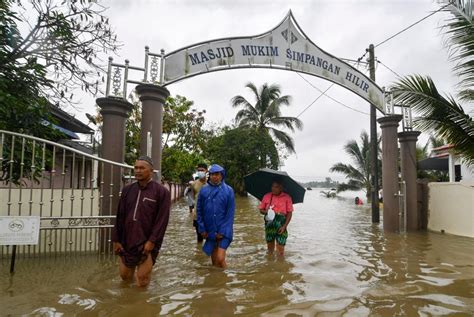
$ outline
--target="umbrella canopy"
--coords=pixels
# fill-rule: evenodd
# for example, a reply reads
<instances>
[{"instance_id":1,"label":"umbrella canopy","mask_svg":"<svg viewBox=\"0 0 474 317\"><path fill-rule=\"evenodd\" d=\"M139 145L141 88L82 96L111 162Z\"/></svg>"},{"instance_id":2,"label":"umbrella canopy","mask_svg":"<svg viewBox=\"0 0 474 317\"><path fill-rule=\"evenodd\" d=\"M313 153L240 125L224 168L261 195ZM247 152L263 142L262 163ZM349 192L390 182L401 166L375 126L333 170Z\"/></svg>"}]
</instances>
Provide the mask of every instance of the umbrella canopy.
<instances>
[{"instance_id":1,"label":"umbrella canopy","mask_svg":"<svg viewBox=\"0 0 474 317\"><path fill-rule=\"evenodd\" d=\"M305 188L289 176L286 172L263 168L244 177L244 180L246 191L260 200L262 200L263 196L271 191L272 182L276 180L282 183L285 192L290 195L294 204L301 203L303 202L305 193Z\"/></svg>"}]
</instances>

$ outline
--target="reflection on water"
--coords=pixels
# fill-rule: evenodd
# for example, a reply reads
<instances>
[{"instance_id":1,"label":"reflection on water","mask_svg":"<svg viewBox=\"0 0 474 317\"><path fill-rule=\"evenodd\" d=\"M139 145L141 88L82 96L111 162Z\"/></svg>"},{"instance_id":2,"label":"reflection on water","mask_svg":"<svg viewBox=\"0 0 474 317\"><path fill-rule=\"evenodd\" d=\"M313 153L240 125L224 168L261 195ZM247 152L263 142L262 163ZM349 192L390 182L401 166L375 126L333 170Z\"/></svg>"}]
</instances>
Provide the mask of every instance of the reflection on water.
<instances>
[{"instance_id":1,"label":"reflection on water","mask_svg":"<svg viewBox=\"0 0 474 317\"><path fill-rule=\"evenodd\" d=\"M470 316L474 308L474 240L466 238L430 233L416 233L405 236L396 234L383 234L379 225L372 226L369 206L354 206L352 198L326 199L315 190L307 193L306 202L297 206L289 231L286 258L282 259L267 256L263 228L263 220L256 210L257 201L253 199L238 199L235 226L235 240L228 252L228 269L224 271L210 267L208 258L196 247L191 218L184 203L175 205L162 252L155 267L152 281L147 290L138 289L131 283L123 283L118 276L116 259L98 259L92 256L69 258L20 260L15 276L9 278L7 261L1 264L0 278L0 299L1 315L27 314L53 316L77 314L86 315L132 316L167 315L226 316L238 313L248 315L287 316L343 315L350 316L424 316L453 314Z\"/></svg>"}]
</instances>

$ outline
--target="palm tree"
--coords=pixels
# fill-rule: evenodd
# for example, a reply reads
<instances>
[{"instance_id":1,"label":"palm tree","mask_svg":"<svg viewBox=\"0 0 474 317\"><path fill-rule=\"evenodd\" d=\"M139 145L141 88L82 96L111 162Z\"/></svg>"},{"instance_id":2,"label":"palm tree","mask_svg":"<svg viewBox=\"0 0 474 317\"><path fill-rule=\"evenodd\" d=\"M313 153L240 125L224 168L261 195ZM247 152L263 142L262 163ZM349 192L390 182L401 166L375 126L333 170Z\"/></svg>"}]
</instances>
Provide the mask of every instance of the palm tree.
<instances>
[{"instance_id":1,"label":"palm tree","mask_svg":"<svg viewBox=\"0 0 474 317\"><path fill-rule=\"evenodd\" d=\"M249 83L245 86L251 90L255 98L255 103L254 105L242 96L238 95L232 98L232 106L236 108L241 108L236 115L235 120L239 127L254 128L261 131L265 131L271 135L276 141L280 143L291 153L295 153L294 141L288 133L278 128L286 128L293 132L297 129L301 130L304 124L296 117L281 116L281 105L289 106L291 97L287 95L281 96L280 86L275 84L269 85L265 83L258 89L253 83Z\"/></svg>"},{"instance_id":2,"label":"palm tree","mask_svg":"<svg viewBox=\"0 0 474 317\"><path fill-rule=\"evenodd\" d=\"M431 78L427 76L416 75L408 76L395 83L392 89L397 104L408 105L420 116L415 119L415 127L423 131L433 132L437 136L443 138L449 143L454 145L455 151L462 155L468 164L474 164L474 123L471 116L463 109L462 103L472 103L474 99L474 58L474 22L471 15L464 13L461 8L452 5L446 8L453 15L444 28L447 39L447 45L452 59L456 64L454 71L458 76L459 80L458 87L458 100L452 96L441 94L437 89L435 84Z\"/></svg>"},{"instance_id":3,"label":"palm tree","mask_svg":"<svg viewBox=\"0 0 474 317\"><path fill-rule=\"evenodd\" d=\"M371 171L370 164L370 138L366 131L362 131L360 136L361 142L359 145L356 140L349 140L344 147L345 152L352 158L354 165L341 163L341 162L335 164L330 168L330 172L336 172L344 174L348 181L345 183L338 184L337 191L339 192L347 190L363 190L366 194L367 199L369 200L372 188L370 180ZM381 164L380 159L379 159L377 164ZM381 180L381 178L379 174L379 184ZM380 144L380 137L377 142Z\"/></svg>"}]
</instances>

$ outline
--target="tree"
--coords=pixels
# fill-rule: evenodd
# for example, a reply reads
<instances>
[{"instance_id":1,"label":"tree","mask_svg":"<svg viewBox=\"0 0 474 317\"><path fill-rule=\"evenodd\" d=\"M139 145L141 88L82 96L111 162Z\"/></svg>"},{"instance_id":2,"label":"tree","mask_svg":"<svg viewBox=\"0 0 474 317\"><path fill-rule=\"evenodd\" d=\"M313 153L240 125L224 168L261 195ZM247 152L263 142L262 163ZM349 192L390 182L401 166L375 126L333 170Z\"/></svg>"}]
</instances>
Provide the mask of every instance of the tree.
<instances>
[{"instance_id":1,"label":"tree","mask_svg":"<svg viewBox=\"0 0 474 317\"><path fill-rule=\"evenodd\" d=\"M46 121L52 122L50 111L51 105L47 99L41 95L41 85L50 85L51 81L46 78L47 71L44 65L38 62L36 58L25 58L20 62L10 57L11 53L18 44L17 43L23 41L18 29L17 22L19 20L18 15L11 10L12 1L2 1L0 4L0 129L35 135L55 141L59 135L54 131L50 125L44 123Z\"/></svg>"},{"instance_id":2,"label":"tree","mask_svg":"<svg viewBox=\"0 0 474 317\"><path fill-rule=\"evenodd\" d=\"M234 129L228 128L223 129L222 134L210 139L206 147L204 155L210 162L222 165L227 170L227 177L226 181L232 186L237 194L242 195L246 195L243 179L244 176L264 167L278 169L279 159L278 154L274 142L268 134L264 131L254 131L256 129L240 127Z\"/></svg>"},{"instance_id":3,"label":"tree","mask_svg":"<svg viewBox=\"0 0 474 317\"><path fill-rule=\"evenodd\" d=\"M194 102L189 100L185 97L177 95L176 97L168 97L164 106L163 127L162 175L164 179L169 181L184 182L191 180L193 172L197 164L203 161L202 153L204 145L209 137L213 135L213 131L204 129L205 121L204 115L207 111L193 108ZM133 165L140 153L141 116L142 116L139 98L134 91L128 96L133 106L131 113L126 122L125 149L125 163ZM102 119L98 111L95 120L100 126Z\"/></svg>"},{"instance_id":4,"label":"tree","mask_svg":"<svg viewBox=\"0 0 474 317\"><path fill-rule=\"evenodd\" d=\"M39 1L32 0L26 1L5 0L0 2L0 129L28 134L54 141L64 136L54 129L51 123L55 123L51 115L51 108L66 102L71 103L73 99L73 89L80 88L88 92L96 93L102 70L98 53L116 51L115 37L108 24L108 19L102 14L105 9L94 1L66 1L61 2L55 0ZM32 170L31 165L40 166L33 156L33 145L27 142L24 149L24 167L21 173L21 146L11 144L11 139L7 137L2 146L4 151L1 163L0 180L20 182L20 174L27 178L39 176L40 169ZM4 158L11 156L12 147L15 161L10 174L10 164ZM47 150L45 154L46 164L50 161L51 151ZM42 153L37 148L35 154Z\"/></svg>"},{"instance_id":5,"label":"tree","mask_svg":"<svg viewBox=\"0 0 474 317\"><path fill-rule=\"evenodd\" d=\"M19 68L27 68L34 69L39 67L41 71L37 71L30 74L30 80L35 83L39 91L38 95L46 98L51 104L59 104L72 101L74 96L74 90L78 88L93 94L97 93L100 79L104 81L104 67L101 63L100 55L117 51L118 45L114 34L104 13L106 9L96 1L88 0L61 1L57 0L38 1L34 0L24 1L7 0L2 2L2 15L6 17L6 23L2 26L6 46L0 60L0 74L7 75L15 71ZM20 30L26 30L22 36Z\"/></svg>"},{"instance_id":6,"label":"tree","mask_svg":"<svg viewBox=\"0 0 474 317\"><path fill-rule=\"evenodd\" d=\"M474 99L474 63L473 59L474 53L474 22L471 16L464 14L460 8L452 5L445 9L453 15L443 29L447 38L447 45L452 59L456 64L454 71L458 76L458 100L450 95L444 95L438 91L434 82L429 76L414 75L403 78L392 86L396 104L411 106L418 114L414 124L420 130L433 132L439 137L454 145L454 150L463 157L468 164L474 164L474 123L471 115L465 112L462 103L472 103Z\"/></svg>"},{"instance_id":7,"label":"tree","mask_svg":"<svg viewBox=\"0 0 474 317\"><path fill-rule=\"evenodd\" d=\"M203 158L200 154L193 152L184 151L174 146L163 148L162 163L162 175L165 180L178 182L182 183L186 183L193 179L192 177L196 167L198 163L203 162Z\"/></svg>"},{"instance_id":8,"label":"tree","mask_svg":"<svg viewBox=\"0 0 474 317\"><path fill-rule=\"evenodd\" d=\"M370 140L366 131L362 131L360 137L361 141L359 145L356 140L349 140L344 147L345 152L352 158L354 165L341 163L340 162L333 165L330 169L331 172L336 172L344 174L348 181L345 183L338 184L337 191L339 192L347 190L363 190L366 194L367 199L369 200L372 189L370 178L371 173L370 162ZM381 175L379 175L379 185L381 182ZM381 160L378 159L379 166L381 166ZM380 144L380 137L377 142Z\"/></svg>"},{"instance_id":9,"label":"tree","mask_svg":"<svg viewBox=\"0 0 474 317\"><path fill-rule=\"evenodd\" d=\"M286 128L293 132L296 128L301 130L303 126L302 122L296 117L281 116L281 105L289 106L291 97L287 95L281 96L280 87L275 84L269 85L266 83L261 86L259 90L253 83L249 83L245 86L250 89L256 99L254 105L242 96L238 95L232 98L232 106L236 108L241 108L236 115L235 120L239 127L249 128L253 128L266 133L272 135L275 140L279 142L291 153L295 153L294 142L289 134L278 128Z\"/></svg>"},{"instance_id":10,"label":"tree","mask_svg":"<svg viewBox=\"0 0 474 317\"><path fill-rule=\"evenodd\" d=\"M201 153L207 139L211 133L204 129L205 121L205 117L206 109L198 110L192 106L194 106L194 102L183 96L178 95L175 97L168 97L164 106L163 129L163 147L165 148L172 145L184 151L184 150L192 152Z\"/></svg>"}]
</instances>

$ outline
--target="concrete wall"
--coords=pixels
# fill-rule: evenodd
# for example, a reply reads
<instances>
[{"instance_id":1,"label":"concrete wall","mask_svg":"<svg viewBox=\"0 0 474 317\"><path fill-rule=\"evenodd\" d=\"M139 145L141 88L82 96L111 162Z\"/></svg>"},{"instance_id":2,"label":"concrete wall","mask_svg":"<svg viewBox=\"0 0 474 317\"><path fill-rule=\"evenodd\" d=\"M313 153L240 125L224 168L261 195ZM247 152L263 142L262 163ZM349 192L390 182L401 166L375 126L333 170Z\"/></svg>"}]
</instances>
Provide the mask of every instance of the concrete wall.
<instances>
[{"instance_id":1,"label":"concrete wall","mask_svg":"<svg viewBox=\"0 0 474 317\"><path fill-rule=\"evenodd\" d=\"M428 210L428 230L440 232L443 230L446 233L474 238L474 187L463 183L433 183L428 184L429 189Z\"/></svg>"}]
</instances>

